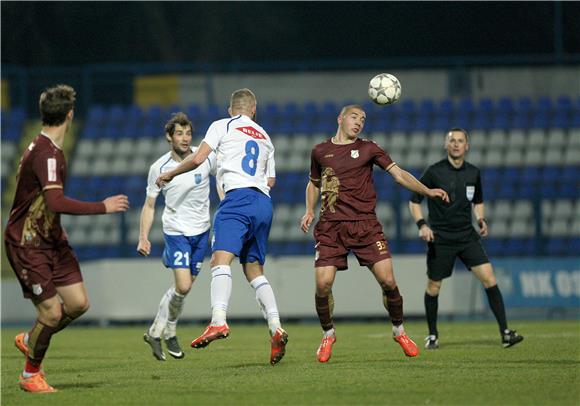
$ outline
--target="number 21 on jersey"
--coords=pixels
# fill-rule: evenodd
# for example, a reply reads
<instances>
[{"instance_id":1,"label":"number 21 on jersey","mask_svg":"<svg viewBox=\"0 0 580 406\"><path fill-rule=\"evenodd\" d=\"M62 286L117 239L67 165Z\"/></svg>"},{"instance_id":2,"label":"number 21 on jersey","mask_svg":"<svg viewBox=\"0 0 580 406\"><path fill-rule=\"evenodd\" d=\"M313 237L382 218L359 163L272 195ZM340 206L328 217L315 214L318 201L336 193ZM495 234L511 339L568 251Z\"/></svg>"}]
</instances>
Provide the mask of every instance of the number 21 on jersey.
<instances>
[{"instance_id":1,"label":"number 21 on jersey","mask_svg":"<svg viewBox=\"0 0 580 406\"><path fill-rule=\"evenodd\" d=\"M246 154L242 160L242 168L245 172L251 176L255 175L257 168L257 163L260 151L258 143L256 141L250 140L245 145L245 150Z\"/></svg>"}]
</instances>

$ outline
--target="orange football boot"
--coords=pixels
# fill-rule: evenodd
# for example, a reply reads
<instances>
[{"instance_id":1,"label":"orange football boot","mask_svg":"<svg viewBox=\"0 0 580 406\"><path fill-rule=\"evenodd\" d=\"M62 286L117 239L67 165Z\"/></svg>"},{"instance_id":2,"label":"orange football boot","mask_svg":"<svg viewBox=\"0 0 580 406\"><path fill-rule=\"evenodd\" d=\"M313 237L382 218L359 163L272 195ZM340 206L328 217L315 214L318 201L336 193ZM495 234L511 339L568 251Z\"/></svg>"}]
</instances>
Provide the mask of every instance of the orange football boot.
<instances>
[{"instance_id":1,"label":"orange football boot","mask_svg":"<svg viewBox=\"0 0 580 406\"><path fill-rule=\"evenodd\" d=\"M281 361L285 354L285 348L288 341L288 334L282 328L278 328L274 334L271 339L271 347L270 364L274 365Z\"/></svg>"},{"instance_id":2,"label":"orange football boot","mask_svg":"<svg viewBox=\"0 0 580 406\"><path fill-rule=\"evenodd\" d=\"M418 348L414 342L405 334L402 334L398 336L394 336L393 338L402 348L406 356L410 357L414 357L418 355L419 353Z\"/></svg>"},{"instance_id":3,"label":"orange football boot","mask_svg":"<svg viewBox=\"0 0 580 406\"><path fill-rule=\"evenodd\" d=\"M42 373L37 373L29 378L25 378L21 375L19 378L19 385L21 389L28 392L37 393L48 393L57 392L57 390L55 389L46 382L45 378Z\"/></svg>"},{"instance_id":4,"label":"orange football boot","mask_svg":"<svg viewBox=\"0 0 580 406\"><path fill-rule=\"evenodd\" d=\"M203 348L210 344L213 341L218 339L227 338L229 335L229 328L227 323L221 326L216 326L208 325L203 334L191 342L191 347L196 348Z\"/></svg>"},{"instance_id":5,"label":"orange football boot","mask_svg":"<svg viewBox=\"0 0 580 406\"><path fill-rule=\"evenodd\" d=\"M332 347L336 340L336 335L328 336L323 337L322 341L317 351L317 358L319 362L324 363L328 361L331 357L332 353Z\"/></svg>"}]
</instances>

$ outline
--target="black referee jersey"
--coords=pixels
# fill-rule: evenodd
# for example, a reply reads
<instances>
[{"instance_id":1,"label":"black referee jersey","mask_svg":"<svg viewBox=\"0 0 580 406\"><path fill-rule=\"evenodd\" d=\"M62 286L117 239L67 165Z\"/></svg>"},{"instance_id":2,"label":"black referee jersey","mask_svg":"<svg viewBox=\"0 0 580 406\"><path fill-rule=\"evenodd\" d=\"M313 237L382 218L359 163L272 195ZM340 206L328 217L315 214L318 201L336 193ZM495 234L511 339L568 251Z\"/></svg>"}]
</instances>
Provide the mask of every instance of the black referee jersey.
<instances>
[{"instance_id":1,"label":"black referee jersey","mask_svg":"<svg viewBox=\"0 0 580 406\"><path fill-rule=\"evenodd\" d=\"M464 241L475 236L479 237L472 224L472 204L483 203L483 198L480 171L476 166L464 161L461 167L455 168L446 158L428 167L422 175L420 181L429 188L439 188L445 190L448 194L451 203L446 203L439 199L428 199L428 224L435 234L445 240L458 241ZM410 200L415 203L421 203L424 196L414 192Z\"/></svg>"}]
</instances>

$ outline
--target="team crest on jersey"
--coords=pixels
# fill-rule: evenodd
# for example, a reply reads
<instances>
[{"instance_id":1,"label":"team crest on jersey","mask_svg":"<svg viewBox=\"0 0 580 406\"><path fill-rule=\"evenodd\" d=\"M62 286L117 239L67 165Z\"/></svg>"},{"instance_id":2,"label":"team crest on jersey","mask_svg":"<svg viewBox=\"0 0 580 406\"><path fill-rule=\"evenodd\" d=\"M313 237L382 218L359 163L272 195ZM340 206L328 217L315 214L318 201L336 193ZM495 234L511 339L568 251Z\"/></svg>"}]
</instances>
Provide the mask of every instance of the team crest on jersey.
<instances>
[{"instance_id":1,"label":"team crest on jersey","mask_svg":"<svg viewBox=\"0 0 580 406\"><path fill-rule=\"evenodd\" d=\"M195 174L195 182L196 184L200 184L202 180L202 175L200 174Z\"/></svg>"},{"instance_id":2,"label":"team crest on jersey","mask_svg":"<svg viewBox=\"0 0 580 406\"><path fill-rule=\"evenodd\" d=\"M38 296L41 294L42 294L43 290L40 284L33 284L32 286L32 290L35 295Z\"/></svg>"},{"instance_id":3,"label":"team crest on jersey","mask_svg":"<svg viewBox=\"0 0 580 406\"><path fill-rule=\"evenodd\" d=\"M356 159L357 158L359 157L359 150L351 150L351 157Z\"/></svg>"},{"instance_id":4,"label":"team crest on jersey","mask_svg":"<svg viewBox=\"0 0 580 406\"><path fill-rule=\"evenodd\" d=\"M466 186L466 196L469 201L473 201L472 200L474 196L475 190L475 186Z\"/></svg>"},{"instance_id":5,"label":"team crest on jersey","mask_svg":"<svg viewBox=\"0 0 580 406\"><path fill-rule=\"evenodd\" d=\"M266 136L256 129L251 126L247 126L243 127L239 127L235 129L255 139L266 139Z\"/></svg>"}]
</instances>

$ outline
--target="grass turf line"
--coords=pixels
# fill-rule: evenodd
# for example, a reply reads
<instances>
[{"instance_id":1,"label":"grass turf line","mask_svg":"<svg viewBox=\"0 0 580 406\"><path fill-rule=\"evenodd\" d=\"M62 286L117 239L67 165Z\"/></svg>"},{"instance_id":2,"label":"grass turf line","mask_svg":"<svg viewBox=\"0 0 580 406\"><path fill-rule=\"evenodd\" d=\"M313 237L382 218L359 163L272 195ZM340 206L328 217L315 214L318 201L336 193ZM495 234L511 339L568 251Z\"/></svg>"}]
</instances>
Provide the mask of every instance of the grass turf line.
<instances>
[{"instance_id":1,"label":"grass turf line","mask_svg":"<svg viewBox=\"0 0 580 406\"><path fill-rule=\"evenodd\" d=\"M555 405L578 404L580 397L580 321L519 322L510 323L525 337L524 342L510 349L502 349L495 322L443 322L440 326L440 350L424 351L425 323L406 323L407 331L421 349L418 358L407 358L391 337L388 324L338 324L333 357L327 364L318 364L314 354L322 336L317 325L285 325L290 337L286 356L278 366L269 366L269 337L266 326L231 325L231 338L217 341L204 349L195 350L189 347L190 341L203 331L204 325L191 325L178 327L178 336L186 354L183 360L156 361L142 338L143 328L70 328L54 337L44 366L48 382L60 391L54 394L34 395L22 392L16 383L23 366L23 357L13 346L14 329L2 329L2 370L1 387L2 405L82 405L275 404L301 405L306 404L498 404Z\"/></svg>"}]
</instances>

